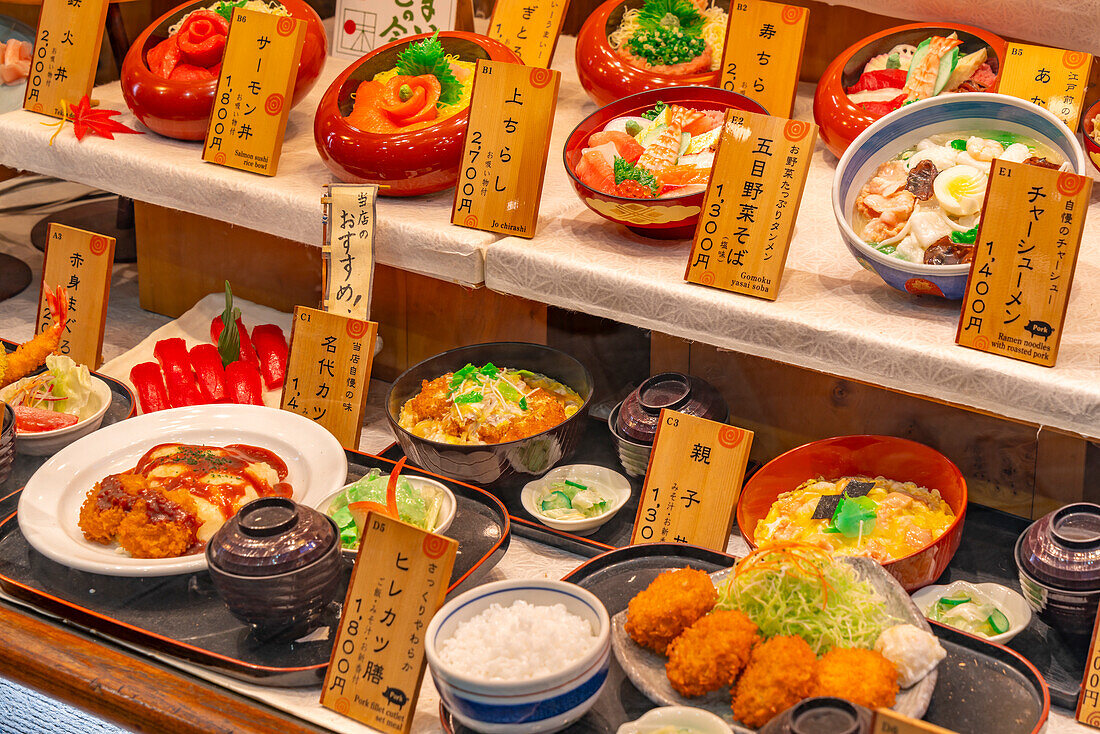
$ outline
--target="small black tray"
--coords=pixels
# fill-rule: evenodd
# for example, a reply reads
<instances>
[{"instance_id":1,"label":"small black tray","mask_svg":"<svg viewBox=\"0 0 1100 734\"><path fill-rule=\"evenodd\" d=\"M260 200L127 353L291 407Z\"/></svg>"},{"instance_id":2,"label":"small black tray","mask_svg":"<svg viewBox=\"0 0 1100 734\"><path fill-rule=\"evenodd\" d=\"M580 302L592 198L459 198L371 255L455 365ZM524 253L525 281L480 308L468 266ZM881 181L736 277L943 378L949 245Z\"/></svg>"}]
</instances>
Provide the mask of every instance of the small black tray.
<instances>
[{"instance_id":1,"label":"small black tray","mask_svg":"<svg viewBox=\"0 0 1100 734\"><path fill-rule=\"evenodd\" d=\"M1000 734L1034 734L1042 729L1049 711L1050 697L1043 679L1031 664L1014 651L932 622L933 630L949 655L939 666L939 679L925 720L958 732L996 732ZM731 556L693 546L674 544L653 544L623 548L600 555L569 573L563 580L578 584L600 598L612 616L625 609L629 600L648 585L662 571L689 566L711 572L731 566L735 559ZM636 719L655 705L633 686L613 657L607 685L592 709L582 719L563 731L567 734L613 734L621 724ZM470 733L441 703L441 721L447 734Z\"/></svg>"},{"instance_id":2,"label":"small black tray","mask_svg":"<svg viewBox=\"0 0 1100 734\"><path fill-rule=\"evenodd\" d=\"M88 629L153 650L174 656L247 682L283 687L316 685L324 676L339 619L339 604L334 603L326 612L323 633L309 636L312 641L289 643L258 643L249 633L247 627L231 616L215 592L208 572L151 578L115 577L74 570L46 558L28 545L19 529L15 512L0 521L0 587L13 596ZM476 488L434 476L455 492L457 516L446 534L460 543L448 592L474 584L502 558L509 544L510 522L503 505L493 496ZM373 467L389 474L394 462L348 450L348 481L355 481ZM13 511L18 494L0 501ZM407 466L403 473L433 476ZM350 565L345 568L344 585L350 578Z\"/></svg>"}]
</instances>

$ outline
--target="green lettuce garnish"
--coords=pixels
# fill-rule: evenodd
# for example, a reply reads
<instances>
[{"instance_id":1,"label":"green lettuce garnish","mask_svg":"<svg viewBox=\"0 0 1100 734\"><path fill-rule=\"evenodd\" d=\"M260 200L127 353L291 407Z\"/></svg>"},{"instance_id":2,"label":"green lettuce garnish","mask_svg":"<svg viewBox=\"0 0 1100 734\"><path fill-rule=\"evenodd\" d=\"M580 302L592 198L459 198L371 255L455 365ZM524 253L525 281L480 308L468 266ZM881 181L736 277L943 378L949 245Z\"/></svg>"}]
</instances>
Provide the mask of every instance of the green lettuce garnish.
<instances>
[{"instance_id":1,"label":"green lettuce garnish","mask_svg":"<svg viewBox=\"0 0 1100 734\"><path fill-rule=\"evenodd\" d=\"M437 32L432 37L410 45L400 53L396 67L399 74L407 76L418 76L428 74L435 76L441 85L441 90L437 107L457 103L462 96L462 85L453 74Z\"/></svg>"},{"instance_id":2,"label":"green lettuce garnish","mask_svg":"<svg viewBox=\"0 0 1100 734\"><path fill-rule=\"evenodd\" d=\"M978 227L976 226L968 230L961 232L955 231L951 232L949 236L951 241L957 244L974 244L976 241Z\"/></svg>"},{"instance_id":3,"label":"green lettuce garnish","mask_svg":"<svg viewBox=\"0 0 1100 734\"><path fill-rule=\"evenodd\" d=\"M218 3L213 12L223 17L227 22L232 20L233 11L237 8L242 8L247 4L248 0L231 0Z\"/></svg>"},{"instance_id":4,"label":"green lettuce garnish","mask_svg":"<svg viewBox=\"0 0 1100 734\"><path fill-rule=\"evenodd\" d=\"M705 20L694 5L688 0L646 0L637 17L639 24L643 29L656 30L660 28L680 28L691 34L697 35L701 34Z\"/></svg>"},{"instance_id":5,"label":"green lettuce garnish","mask_svg":"<svg viewBox=\"0 0 1100 734\"><path fill-rule=\"evenodd\" d=\"M659 188L659 184L654 174L646 169L619 157L614 157L614 165L615 183L618 185L627 180L634 180L648 188L655 194Z\"/></svg>"}]
</instances>

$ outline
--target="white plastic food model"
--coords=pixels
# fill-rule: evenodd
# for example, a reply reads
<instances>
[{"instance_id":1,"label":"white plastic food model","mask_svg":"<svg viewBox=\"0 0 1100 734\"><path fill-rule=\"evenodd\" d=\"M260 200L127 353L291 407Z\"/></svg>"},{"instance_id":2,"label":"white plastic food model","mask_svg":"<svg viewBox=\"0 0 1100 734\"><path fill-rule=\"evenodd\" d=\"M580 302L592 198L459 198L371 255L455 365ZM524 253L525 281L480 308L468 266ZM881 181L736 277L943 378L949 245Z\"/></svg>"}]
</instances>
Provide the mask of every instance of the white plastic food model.
<instances>
[{"instance_id":1,"label":"white plastic food model","mask_svg":"<svg viewBox=\"0 0 1100 734\"><path fill-rule=\"evenodd\" d=\"M988 176L985 172L969 165L956 165L942 172L935 178L933 186L935 197L940 206L949 214L959 217L975 214L980 210L984 198Z\"/></svg>"},{"instance_id":2,"label":"white plastic food model","mask_svg":"<svg viewBox=\"0 0 1100 734\"><path fill-rule=\"evenodd\" d=\"M946 656L946 651L939 643L935 636L910 624L899 624L882 631L873 648L894 664L898 672L898 684L903 688L910 687L934 669Z\"/></svg>"}]
</instances>

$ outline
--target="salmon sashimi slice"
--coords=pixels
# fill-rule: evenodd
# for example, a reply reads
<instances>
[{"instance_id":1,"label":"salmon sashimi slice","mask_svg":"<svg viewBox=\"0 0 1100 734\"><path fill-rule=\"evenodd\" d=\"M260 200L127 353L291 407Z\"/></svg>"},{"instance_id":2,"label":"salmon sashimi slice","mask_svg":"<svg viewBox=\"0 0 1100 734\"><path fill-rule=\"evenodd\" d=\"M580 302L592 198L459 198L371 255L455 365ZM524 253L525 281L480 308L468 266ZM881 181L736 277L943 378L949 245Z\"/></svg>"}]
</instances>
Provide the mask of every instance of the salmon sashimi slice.
<instances>
[{"instance_id":1,"label":"salmon sashimi slice","mask_svg":"<svg viewBox=\"0 0 1100 734\"><path fill-rule=\"evenodd\" d=\"M601 131L591 135L589 139L589 145L595 147L610 143L614 145L617 156L631 163L635 163L644 151L643 146L632 136L624 132L614 131Z\"/></svg>"},{"instance_id":2,"label":"salmon sashimi slice","mask_svg":"<svg viewBox=\"0 0 1100 734\"><path fill-rule=\"evenodd\" d=\"M575 169L575 173L581 181L594 190L613 195L617 193L613 166L607 159L601 150L590 148L583 151L581 158Z\"/></svg>"},{"instance_id":3,"label":"salmon sashimi slice","mask_svg":"<svg viewBox=\"0 0 1100 734\"><path fill-rule=\"evenodd\" d=\"M693 136L701 135L721 126L725 118L725 113L719 110L705 110L703 111L693 110L693 112L697 112L698 116L694 117L690 123L683 126L683 131L689 133Z\"/></svg>"},{"instance_id":4,"label":"salmon sashimi slice","mask_svg":"<svg viewBox=\"0 0 1100 734\"><path fill-rule=\"evenodd\" d=\"M647 145L636 163L654 174L676 164L679 154L682 132L679 116L674 113L669 115L669 123L653 142Z\"/></svg>"},{"instance_id":5,"label":"salmon sashimi slice","mask_svg":"<svg viewBox=\"0 0 1100 734\"><path fill-rule=\"evenodd\" d=\"M690 165L677 165L669 167L657 174L657 180L663 186L680 186L692 184L708 184L711 172L709 168L702 168Z\"/></svg>"},{"instance_id":6,"label":"salmon sashimi slice","mask_svg":"<svg viewBox=\"0 0 1100 734\"><path fill-rule=\"evenodd\" d=\"M916 68L910 70L903 91L906 95L907 101L925 99L933 96L936 81L939 74L940 65L944 55L963 43L957 38L933 36L930 41L929 49Z\"/></svg>"},{"instance_id":7,"label":"salmon sashimi slice","mask_svg":"<svg viewBox=\"0 0 1100 734\"><path fill-rule=\"evenodd\" d=\"M361 83L357 89L352 112L346 117L348 124L367 132L386 133L398 131L398 127L392 123L380 108L385 92L385 88L380 82L366 81Z\"/></svg>"}]
</instances>

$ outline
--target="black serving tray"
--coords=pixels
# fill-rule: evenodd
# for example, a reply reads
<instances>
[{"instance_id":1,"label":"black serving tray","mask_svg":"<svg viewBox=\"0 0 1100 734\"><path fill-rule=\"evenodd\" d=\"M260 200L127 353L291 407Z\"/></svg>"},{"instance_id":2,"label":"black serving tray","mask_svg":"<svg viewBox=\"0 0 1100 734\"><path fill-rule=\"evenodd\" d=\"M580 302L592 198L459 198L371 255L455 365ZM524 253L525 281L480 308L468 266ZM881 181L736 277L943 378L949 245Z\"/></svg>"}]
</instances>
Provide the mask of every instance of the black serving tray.
<instances>
[{"instance_id":1,"label":"black serving tray","mask_svg":"<svg viewBox=\"0 0 1100 734\"><path fill-rule=\"evenodd\" d=\"M10 595L87 629L146 648L182 659L247 682L283 687L316 685L324 676L339 619L339 604L334 602L326 612L322 630L295 643L258 643L245 625L231 616L213 588L208 571L166 577L144 578L105 576L72 569L46 558L30 547L19 530L16 513L12 511L0 522L0 587ZM446 534L460 543L448 592L476 584L503 556L509 543L510 521L503 505L493 496L477 488L433 476L445 483L456 496L456 517ZM389 474L394 462L353 451L347 451L349 481L357 480L373 467ZM13 510L19 492L0 501ZM403 473L432 476L408 466ZM350 564L345 568L343 584L350 580Z\"/></svg>"},{"instance_id":2,"label":"black serving tray","mask_svg":"<svg viewBox=\"0 0 1100 734\"><path fill-rule=\"evenodd\" d=\"M949 655L939 666L939 679L925 720L957 732L996 732L1000 734L1034 734L1041 730L1049 713L1050 698L1045 682L1032 665L1016 652L933 622L933 630ZM578 584L600 598L612 616L626 608L628 601L663 571L689 566L711 572L731 566L735 560L732 556L693 546L674 544L653 544L616 549L588 561L562 579ZM563 731L567 734L614 734L621 724L636 719L655 705L636 689L613 657L607 685L592 709L582 719ZM441 721L447 734L466 734L470 732L441 704Z\"/></svg>"}]
</instances>

